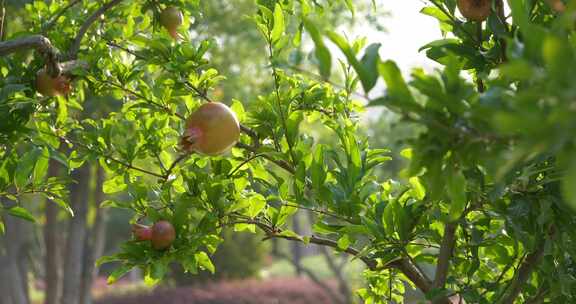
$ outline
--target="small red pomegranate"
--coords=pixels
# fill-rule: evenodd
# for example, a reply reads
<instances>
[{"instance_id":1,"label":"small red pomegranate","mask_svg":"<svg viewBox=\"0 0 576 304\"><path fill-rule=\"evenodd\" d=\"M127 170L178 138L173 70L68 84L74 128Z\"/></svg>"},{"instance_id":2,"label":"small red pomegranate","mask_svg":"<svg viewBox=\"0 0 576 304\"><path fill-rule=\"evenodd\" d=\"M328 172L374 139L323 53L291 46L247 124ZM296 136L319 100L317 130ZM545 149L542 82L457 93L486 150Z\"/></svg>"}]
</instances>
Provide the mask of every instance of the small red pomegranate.
<instances>
[{"instance_id":1,"label":"small red pomegranate","mask_svg":"<svg viewBox=\"0 0 576 304\"><path fill-rule=\"evenodd\" d=\"M177 29L183 24L183 14L178 8L174 7L167 7L161 12L160 17L160 23L169 33L176 40L178 37Z\"/></svg>"},{"instance_id":2,"label":"small red pomegranate","mask_svg":"<svg viewBox=\"0 0 576 304\"><path fill-rule=\"evenodd\" d=\"M175 230L172 224L167 221L164 220L156 222L152 227L151 236L152 247L157 250L162 250L166 249L171 246L176 236Z\"/></svg>"},{"instance_id":3,"label":"small red pomegranate","mask_svg":"<svg viewBox=\"0 0 576 304\"><path fill-rule=\"evenodd\" d=\"M136 224L132 225L132 232L137 241L148 241L152 239L152 231L151 227L144 225L139 224Z\"/></svg>"},{"instance_id":4,"label":"small red pomegranate","mask_svg":"<svg viewBox=\"0 0 576 304\"><path fill-rule=\"evenodd\" d=\"M181 140L182 147L185 151L192 152L194 151L202 154L214 156L227 152L239 140L240 132L240 127L239 122L234 112L227 105L217 102L210 102L202 105L188 118L184 134Z\"/></svg>"},{"instance_id":5,"label":"small red pomegranate","mask_svg":"<svg viewBox=\"0 0 576 304\"><path fill-rule=\"evenodd\" d=\"M458 0L457 3L458 8L462 15L467 19L473 21L481 22L487 19L491 12L491 8L492 0Z\"/></svg>"},{"instance_id":6,"label":"small red pomegranate","mask_svg":"<svg viewBox=\"0 0 576 304\"><path fill-rule=\"evenodd\" d=\"M66 95L70 93L71 89L71 82L69 78L64 75L60 75L56 77L50 76L44 68L38 71L36 78L36 90L43 95L51 97L61 95Z\"/></svg>"}]
</instances>

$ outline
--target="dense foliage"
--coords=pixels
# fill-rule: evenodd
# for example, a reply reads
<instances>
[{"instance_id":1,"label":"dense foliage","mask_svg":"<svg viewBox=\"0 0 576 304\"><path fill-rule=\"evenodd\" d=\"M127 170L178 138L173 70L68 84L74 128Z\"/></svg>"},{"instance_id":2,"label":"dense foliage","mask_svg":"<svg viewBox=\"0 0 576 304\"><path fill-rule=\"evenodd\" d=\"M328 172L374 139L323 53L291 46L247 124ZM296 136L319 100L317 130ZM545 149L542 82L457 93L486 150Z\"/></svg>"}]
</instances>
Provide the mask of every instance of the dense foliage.
<instances>
[{"instance_id":1,"label":"dense foliage","mask_svg":"<svg viewBox=\"0 0 576 304\"><path fill-rule=\"evenodd\" d=\"M108 200L103 206L131 209L134 222L170 221L176 229L176 238L169 250L155 250L147 242L127 241L120 252L99 261L122 263L110 277L112 283L133 267L143 268L148 283L160 281L174 260L187 271L215 270L210 258L220 243L222 228L264 232L267 237L328 246L360 258L366 265L367 288L357 292L367 303L402 302L406 282L439 303L446 303L451 295L459 295L468 303L576 302L575 260L576 161L574 144L576 102L574 20L576 4L564 5L559 1L509 0L511 15L507 17L502 0L492 1L487 21L467 21L458 14L455 0L430 0L422 12L437 19L446 38L426 44L421 50L444 67L431 75L416 68L407 83L395 63L378 57L379 44L366 45L367 39L347 40L342 33L317 25L328 10L345 7L354 15L353 1L259 1L249 20L261 32L261 55L269 63L268 88L255 100L234 100L230 105L240 121L242 133L239 143L227 154L215 157L185 152L179 147L188 115L203 104L219 97L213 89L227 81L210 63L210 52L217 48L217 40L195 35L194 17L202 14L199 1L78 1L84 10L69 9L62 1L27 5L26 29L45 34L61 52L56 61L79 60L67 72L74 76L71 95L48 98L38 96L33 85L37 71L49 65L54 56L24 53L0 57L0 116L1 141L0 194L5 198L1 216L19 216L33 221L35 217L18 203L23 196L33 193L43 195L67 210L66 178L45 176L50 158L64 164L70 173L85 163L99 163L108 173L103 188L107 194L128 193L128 198ZM382 78L387 90L367 106L383 106L397 114L403 123L418 126L419 133L405 143L410 147L400 153L411 162L396 180L380 180L373 170L391 158L385 147L370 147L360 131L359 114L365 107L353 97L358 89L370 93ZM185 17L175 41L158 23L161 10L168 6L180 7ZM287 229L287 220L300 209L315 212L314 235L299 235ZM334 139L335 145L321 144L303 124L322 125ZM318 66L318 78L299 72L304 57ZM327 44L335 44L347 61L337 64ZM342 74L341 86L333 85L331 74ZM426 264L436 266L433 274L420 270ZM27 31L11 35L8 40L31 34ZM309 42L315 47L310 54L303 53Z\"/></svg>"}]
</instances>

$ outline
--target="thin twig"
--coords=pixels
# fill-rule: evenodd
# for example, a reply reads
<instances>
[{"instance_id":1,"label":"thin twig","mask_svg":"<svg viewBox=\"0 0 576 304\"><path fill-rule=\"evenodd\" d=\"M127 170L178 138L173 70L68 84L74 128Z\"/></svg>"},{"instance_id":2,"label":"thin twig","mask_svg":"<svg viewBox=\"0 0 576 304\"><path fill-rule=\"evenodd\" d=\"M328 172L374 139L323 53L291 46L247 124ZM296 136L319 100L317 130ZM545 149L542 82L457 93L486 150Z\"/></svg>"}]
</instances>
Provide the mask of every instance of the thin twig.
<instances>
[{"instance_id":1,"label":"thin twig","mask_svg":"<svg viewBox=\"0 0 576 304\"><path fill-rule=\"evenodd\" d=\"M114 82L109 81L107 80L103 80L102 83L108 84L129 94L133 96L143 100L154 106L163 110L170 115L176 116L177 117L183 120L187 119L182 115L176 112L171 110L168 106L165 105L155 101L143 95Z\"/></svg>"},{"instance_id":2,"label":"thin twig","mask_svg":"<svg viewBox=\"0 0 576 304\"><path fill-rule=\"evenodd\" d=\"M333 217L333 218L348 222L351 222L351 220L336 214L332 213L328 211L317 209L307 207L294 204L287 203L283 203L282 205L287 207L291 207L299 209L311 211L311 212L328 216Z\"/></svg>"},{"instance_id":3,"label":"thin twig","mask_svg":"<svg viewBox=\"0 0 576 304\"><path fill-rule=\"evenodd\" d=\"M315 79L316 80L344 90L346 90L346 89L345 85L340 84L325 78L315 73L301 68L296 66L290 65L282 65L285 67L289 69L299 73L304 74ZM359 92L353 91L349 93L351 94L366 101L370 101L372 99L366 94L361 93Z\"/></svg>"},{"instance_id":4,"label":"thin twig","mask_svg":"<svg viewBox=\"0 0 576 304\"><path fill-rule=\"evenodd\" d=\"M285 115L282 104L279 90L280 88L279 77L274 64L274 57L272 41L271 35L271 31L269 28L267 40L268 44L269 58L271 66L274 88L278 109L280 115L281 123L286 141L287 141L290 157L294 166L297 162L294 152L294 144L291 139L288 135L287 121L287 117Z\"/></svg>"},{"instance_id":5,"label":"thin twig","mask_svg":"<svg viewBox=\"0 0 576 304\"><path fill-rule=\"evenodd\" d=\"M108 155L98 152L96 152L91 148L85 144L77 141L72 140L63 136L62 136L39 130L43 134L49 135L59 139L64 142L77 146L90 152L98 155L98 156L119 164L129 169L141 172L146 174L164 179L165 177L164 175L157 173L141 168L134 166L131 164L120 160L110 155Z\"/></svg>"},{"instance_id":6,"label":"thin twig","mask_svg":"<svg viewBox=\"0 0 576 304\"><path fill-rule=\"evenodd\" d=\"M288 163L283 160L278 160L267 154L264 154L262 157L268 160L277 165L288 172L292 174L295 174L296 170ZM241 142L236 143L236 147L247 150L254 153L258 153L258 149L252 146L245 144Z\"/></svg>"},{"instance_id":7,"label":"thin twig","mask_svg":"<svg viewBox=\"0 0 576 304\"><path fill-rule=\"evenodd\" d=\"M107 11L124 0L112 0L101 7L92 14L82 25L74 40L74 41L69 51L68 56L69 59L76 59L78 54L83 37L94 22Z\"/></svg>"},{"instance_id":8,"label":"thin twig","mask_svg":"<svg viewBox=\"0 0 576 304\"><path fill-rule=\"evenodd\" d=\"M107 41L107 45L121 50L131 55L140 60L146 60L148 59L141 55L140 55L133 51L116 43L112 41Z\"/></svg>"},{"instance_id":9,"label":"thin twig","mask_svg":"<svg viewBox=\"0 0 576 304\"><path fill-rule=\"evenodd\" d=\"M69 4L62 8L56 15L49 19L51 20L43 26L41 32L45 34L46 33L54 26L59 18L66 13L67 10L79 3L83 0L71 0Z\"/></svg>"},{"instance_id":10,"label":"thin twig","mask_svg":"<svg viewBox=\"0 0 576 304\"><path fill-rule=\"evenodd\" d=\"M175 168L178 164L189 156L189 154L181 154L170 166L167 170L165 176L163 177L167 180L172 173Z\"/></svg>"},{"instance_id":11,"label":"thin twig","mask_svg":"<svg viewBox=\"0 0 576 304\"><path fill-rule=\"evenodd\" d=\"M247 164L251 161L259 157L262 157L266 155L262 153L263 154L256 154L248 158L241 163L237 166L228 174L228 178L232 177L240 168Z\"/></svg>"}]
</instances>

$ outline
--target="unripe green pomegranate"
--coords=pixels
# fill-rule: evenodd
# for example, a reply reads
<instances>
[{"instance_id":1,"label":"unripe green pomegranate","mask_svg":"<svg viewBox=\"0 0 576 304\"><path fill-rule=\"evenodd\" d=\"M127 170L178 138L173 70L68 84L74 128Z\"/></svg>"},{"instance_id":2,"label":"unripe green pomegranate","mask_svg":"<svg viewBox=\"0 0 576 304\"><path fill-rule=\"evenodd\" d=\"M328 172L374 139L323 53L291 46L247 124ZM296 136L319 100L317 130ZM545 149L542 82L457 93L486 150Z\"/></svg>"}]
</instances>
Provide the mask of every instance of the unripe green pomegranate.
<instances>
[{"instance_id":1,"label":"unripe green pomegranate","mask_svg":"<svg viewBox=\"0 0 576 304\"><path fill-rule=\"evenodd\" d=\"M457 5L459 10L464 17L469 20L474 21L481 22L487 19L491 12L491 8L492 0L457 0Z\"/></svg>"},{"instance_id":2,"label":"unripe green pomegranate","mask_svg":"<svg viewBox=\"0 0 576 304\"><path fill-rule=\"evenodd\" d=\"M168 7L162 11L160 15L160 23L169 33L176 40L178 36L177 30L183 23L183 14L178 8L174 7Z\"/></svg>"},{"instance_id":3,"label":"unripe green pomegranate","mask_svg":"<svg viewBox=\"0 0 576 304\"><path fill-rule=\"evenodd\" d=\"M70 79L64 75L60 75L56 77L51 77L45 69L40 69L37 74L35 83L36 87L36 90L43 95L51 97L61 95L65 95L69 94L71 90L71 86Z\"/></svg>"},{"instance_id":4,"label":"unripe green pomegranate","mask_svg":"<svg viewBox=\"0 0 576 304\"><path fill-rule=\"evenodd\" d=\"M152 247L157 250L162 250L166 249L171 246L176 237L175 229L171 223L167 221L163 220L164 221L159 221L154 224L151 229L152 230L151 239Z\"/></svg>"},{"instance_id":5,"label":"unripe green pomegranate","mask_svg":"<svg viewBox=\"0 0 576 304\"><path fill-rule=\"evenodd\" d=\"M240 133L240 127L239 122L234 112L227 105L217 102L210 102L202 105L188 118L183 136L181 140L182 148L186 151L199 153L212 156L224 153L234 146L239 139Z\"/></svg>"}]
</instances>

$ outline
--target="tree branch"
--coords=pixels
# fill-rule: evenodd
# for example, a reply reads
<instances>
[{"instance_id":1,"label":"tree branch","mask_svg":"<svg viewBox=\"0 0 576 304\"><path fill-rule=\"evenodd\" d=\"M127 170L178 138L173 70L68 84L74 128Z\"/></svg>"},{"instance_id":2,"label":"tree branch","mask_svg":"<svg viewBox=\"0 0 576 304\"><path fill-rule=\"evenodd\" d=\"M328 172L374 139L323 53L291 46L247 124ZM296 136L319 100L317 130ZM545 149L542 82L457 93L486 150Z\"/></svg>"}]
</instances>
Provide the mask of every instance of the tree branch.
<instances>
[{"instance_id":1,"label":"tree branch","mask_svg":"<svg viewBox=\"0 0 576 304\"><path fill-rule=\"evenodd\" d=\"M372 271L379 271L390 268L395 268L399 270L424 293L429 293L432 289L432 282L417 266L410 258L402 258L389 263L383 267L379 267L377 260L363 254L357 248L349 247L343 250L339 248L337 242L329 239L321 238L313 235L308 238L308 243L329 247L342 251L359 259ZM306 243L302 237L290 235L283 235L281 229L269 225L260 221L251 219L242 219L231 224L241 223L248 224L254 224L267 234L267 238L277 238ZM448 298L444 296L436 300L436 304L452 304Z\"/></svg>"},{"instance_id":2,"label":"tree branch","mask_svg":"<svg viewBox=\"0 0 576 304\"><path fill-rule=\"evenodd\" d=\"M546 296L550 290L549 289L549 288L540 287L536 295L530 299L525 303L530 304L539 304L543 303Z\"/></svg>"},{"instance_id":3,"label":"tree branch","mask_svg":"<svg viewBox=\"0 0 576 304\"><path fill-rule=\"evenodd\" d=\"M54 26L59 18L69 9L77 4L81 2L81 0L73 0L66 6L59 11L55 16L51 18L49 22L43 26L41 32L45 34L46 33Z\"/></svg>"},{"instance_id":4,"label":"tree branch","mask_svg":"<svg viewBox=\"0 0 576 304\"><path fill-rule=\"evenodd\" d=\"M79 31L76 36L68 54L68 59L76 59L83 38L92 24L101 16L107 11L124 0L112 0L101 7L92 14L82 25Z\"/></svg>"},{"instance_id":5,"label":"tree branch","mask_svg":"<svg viewBox=\"0 0 576 304\"><path fill-rule=\"evenodd\" d=\"M288 172L292 174L295 174L295 169L288 163L282 160L278 160L274 158L267 154L263 154L262 157L268 160L277 165ZM253 153L258 153L257 148L243 143L239 141L236 145L236 147L247 150Z\"/></svg>"},{"instance_id":6,"label":"tree branch","mask_svg":"<svg viewBox=\"0 0 576 304\"><path fill-rule=\"evenodd\" d=\"M424 293L429 293L432 289L432 282L410 259L403 258L403 259L393 262L393 266L398 269L412 282ZM443 302L437 302L440 303L445 303Z\"/></svg>"},{"instance_id":7,"label":"tree branch","mask_svg":"<svg viewBox=\"0 0 576 304\"><path fill-rule=\"evenodd\" d=\"M61 73L61 69L59 65L60 53L58 49L54 47L49 39L41 35L32 35L26 37L0 42L0 56L4 56L15 52L33 48L43 55L47 61L48 71L52 76L57 76Z\"/></svg>"},{"instance_id":8,"label":"tree branch","mask_svg":"<svg viewBox=\"0 0 576 304\"><path fill-rule=\"evenodd\" d=\"M5 0L1 0L0 13L0 41L2 41L4 36L4 32L5 14L6 13L5 6Z\"/></svg>"},{"instance_id":9,"label":"tree branch","mask_svg":"<svg viewBox=\"0 0 576 304\"><path fill-rule=\"evenodd\" d=\"M455 235L457 227L456 223L446 223L444 230L444 235L440 249L433 286L433 288L443 289L446 283L450 260L452 256L456 241Z\"/></svg>"},{"instance_id":10,"label":"tree branch","mask_svg":"<svg viewBox=\"0 0 576 304\"><path fill-rule=\"evenodd\" d=\"M515 299L518 297L522 290L523 286L528 280L531 274L536 267L540 261L544 254L544 250L546 242L544 238L537 244L537 248L532 252L528 254L518 269L516 275L508 289L509 290L505 297L500 300L499 303L504 304L514 303Z\"/></svg>"}]
</instances>

